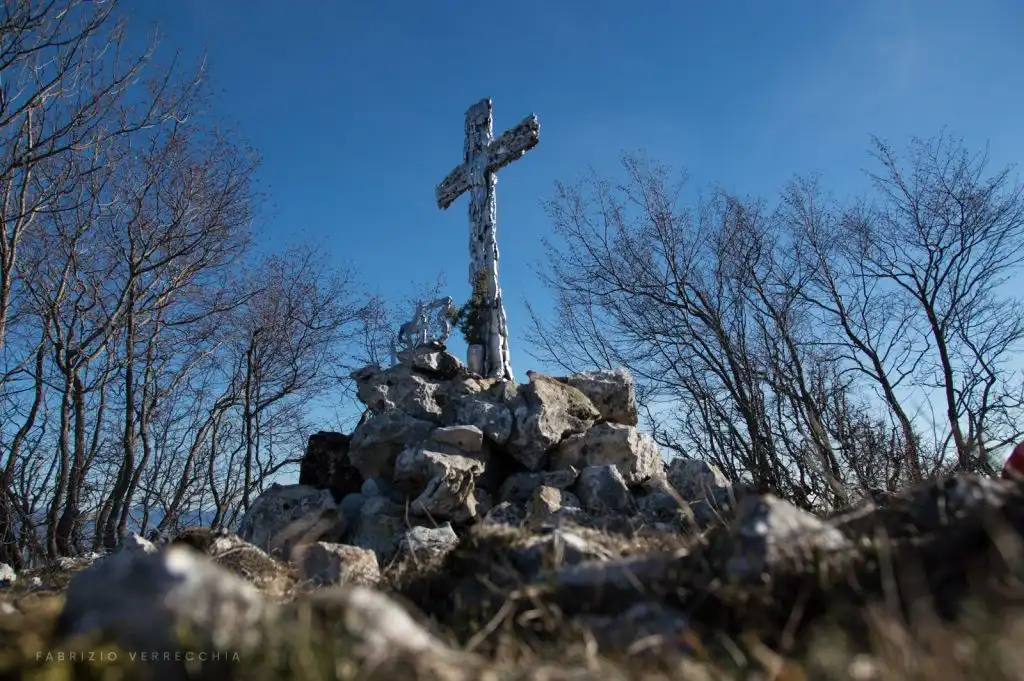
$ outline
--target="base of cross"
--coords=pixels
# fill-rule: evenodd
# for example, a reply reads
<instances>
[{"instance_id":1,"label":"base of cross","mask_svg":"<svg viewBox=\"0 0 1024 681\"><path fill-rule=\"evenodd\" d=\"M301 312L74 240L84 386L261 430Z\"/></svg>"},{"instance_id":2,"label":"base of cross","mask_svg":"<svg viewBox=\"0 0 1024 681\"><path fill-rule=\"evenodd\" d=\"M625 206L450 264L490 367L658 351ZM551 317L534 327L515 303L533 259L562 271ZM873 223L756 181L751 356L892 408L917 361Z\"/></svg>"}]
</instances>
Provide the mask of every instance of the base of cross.
<instances>
[{"instance_id":1,"label":"base of cross","mask_svg":"<svg viewBox=\"0 0 1024 681\"><path fill-rule=\"evenodd\" d=\"M479 375L484 375L484 346L477 344L468 345L467 354L467 367L470 372Z\"/></svg>"},{"instance_id":2,"label":"base of cross","mask_svg":"<svg viewBox=\"0 0 1024 681\"><path fill-rule=\"evenodd\" d=\"M500 339L495 343L497 352L493 348L489 356L483 345L475 344L469 345L467 349L467 360L466 364L469 371L482 377L493 378L509 381L513 380L511 368L502 360ZM496 361L488 361L493 357Z\"/></svg>"}]
</instances>

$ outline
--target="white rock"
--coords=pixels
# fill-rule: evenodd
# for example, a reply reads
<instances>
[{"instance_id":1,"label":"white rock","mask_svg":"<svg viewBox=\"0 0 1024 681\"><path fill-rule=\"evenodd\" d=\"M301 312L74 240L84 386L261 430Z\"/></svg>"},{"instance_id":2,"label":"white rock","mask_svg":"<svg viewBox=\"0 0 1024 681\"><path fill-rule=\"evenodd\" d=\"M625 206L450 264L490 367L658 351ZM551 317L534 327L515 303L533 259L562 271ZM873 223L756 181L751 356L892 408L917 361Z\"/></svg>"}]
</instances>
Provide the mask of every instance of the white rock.
<instances>
[{"instance_id":1,"label":"white rock","mask_svg":"<svg viewBox=\"0 0 1024 681\"><path fill-rule=\"evenodd\" d=\"M9 565L5 563L0 563L0 586L7 586L15 582L17 576L15 570Z\"/></svg>"},{"instance_id":2,"label":"white rock","mask_svg":"<svg viewBox=\"0 0 1024 681\"><path fill-rule=\"evenodd\" d=\"M376 555L372 550L358 547L334 543L319 542L302 547L298 562L299 578L318 586L331 585L357 584L372 585L380 580L380 570Z\"/></svg>"},{"instance_id":3,"label":"white rock","mask_svg":"<svg viewBox=\"0 0 1024 681\"><path fill-rule=\"evenodd\" d=\"M301 545L315 542L342 531L338 526L342 521L331 492L303 485L281 485L275 484L254 500L239 527L239 538L273 555L288 557L293 549Z\"/></svg>"},{"instance_id":4,"label":"white rock","mask_svg":"<svg viewBox=\"0 0 1024 681\"><path fill-rule=\"evenodd\" d=\"M134 650L172 651L177 649L180 625L188 626L200 647L220 651L247 651L258 646L262 638L261 622L273 611L258 589L189 548L173 546L166 551L155 553L132 551L118 552L78 573L70 580L61 617L61 635L79 635L101 630L112 631L121 647Z\"/></svg>"}]
</instances>

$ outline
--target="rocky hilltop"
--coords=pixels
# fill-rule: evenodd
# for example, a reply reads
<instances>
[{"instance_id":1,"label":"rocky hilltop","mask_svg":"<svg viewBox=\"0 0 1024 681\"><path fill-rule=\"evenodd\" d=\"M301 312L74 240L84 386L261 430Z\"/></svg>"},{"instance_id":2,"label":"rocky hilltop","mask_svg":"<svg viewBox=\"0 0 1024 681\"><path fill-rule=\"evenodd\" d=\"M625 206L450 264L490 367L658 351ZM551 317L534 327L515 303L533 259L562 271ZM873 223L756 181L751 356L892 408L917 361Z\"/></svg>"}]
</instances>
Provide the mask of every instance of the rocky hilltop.
<instances>
[{"instance_id":1,"label":"rocky hilltop","mask_svg":"<svg viewBox=\"0 0 1024 681\"><path fill-rule=\"evenodd\" d=\"M733 486L712 466L686 458L663 463L654 442L638 431L631 377L620 370L559 378L535 374L522 386L475 377L438 344L412 349L391 369L366 368L353 374L369 414L351 434L319 433L310 438L298 485L271 487L253 503L237 534L192 528L162 547L131 535L110 555L81 557L17 575L0 567L0 674L3 678L316 679L725 679L1020 679L1024 671L1024 566L1024 484L966 476L933 481L822 519L771 495Z\"/></svg>"}]
</instances>

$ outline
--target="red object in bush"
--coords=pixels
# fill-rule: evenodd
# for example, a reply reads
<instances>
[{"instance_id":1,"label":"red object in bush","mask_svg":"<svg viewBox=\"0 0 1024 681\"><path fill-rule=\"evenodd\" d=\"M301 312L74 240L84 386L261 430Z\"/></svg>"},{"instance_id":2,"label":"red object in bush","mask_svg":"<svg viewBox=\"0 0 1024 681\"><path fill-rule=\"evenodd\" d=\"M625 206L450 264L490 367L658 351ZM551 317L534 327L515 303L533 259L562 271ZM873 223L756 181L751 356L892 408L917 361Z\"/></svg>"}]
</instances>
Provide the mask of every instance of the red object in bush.
<instances>
[{"instance_id":1,"label":"red object in bush","mask_svg":"<svg viewBox=\"0 0 1024 681\"><path fill-rule=\"evenodd\" d=\"M1014 449L1004 465L1001 478L1008 479L1019 477L1024 477L1024 442L1020 442Z\"/></svg>"}]
</instances>

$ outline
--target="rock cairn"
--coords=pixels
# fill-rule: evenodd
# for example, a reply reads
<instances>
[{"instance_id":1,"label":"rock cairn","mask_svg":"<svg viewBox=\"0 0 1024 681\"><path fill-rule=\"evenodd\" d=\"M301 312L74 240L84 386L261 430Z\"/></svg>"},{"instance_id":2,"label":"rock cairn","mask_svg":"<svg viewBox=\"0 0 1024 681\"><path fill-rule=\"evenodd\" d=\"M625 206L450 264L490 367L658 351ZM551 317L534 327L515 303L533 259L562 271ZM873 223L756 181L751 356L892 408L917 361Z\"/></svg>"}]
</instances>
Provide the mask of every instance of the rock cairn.
<instances>
[{"instance_id":1,"label":"rock cairn","mask_svg":"<svg viewBox=\"0 0 1024 681\"><path fill-rule=\"evenodd\" d=\"M623 370L589 372L566 377L551 377L530 371L530 382L520 385L474 374L436 341L403 352L393 368L368 366L351 374L369 414L350 435L322 432L310 437L298 485L274 486L254 502L240 529L242 538L274 553L287 553L300 545L325 540L372 550L382 562L411 547L455 543L461 530L478 523L539 526L563 523L633 531L642 527L677 530L688 524L703 526L732 506L735 490L718 470L703 462L679 457L666 465L655 442L637 429L637 408L631 375Z\"/></svg>"}]
</instances>

